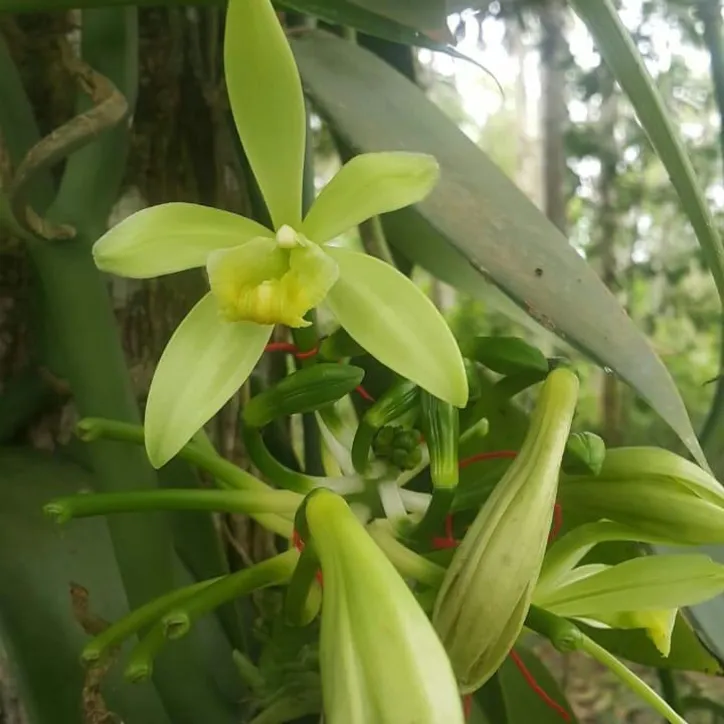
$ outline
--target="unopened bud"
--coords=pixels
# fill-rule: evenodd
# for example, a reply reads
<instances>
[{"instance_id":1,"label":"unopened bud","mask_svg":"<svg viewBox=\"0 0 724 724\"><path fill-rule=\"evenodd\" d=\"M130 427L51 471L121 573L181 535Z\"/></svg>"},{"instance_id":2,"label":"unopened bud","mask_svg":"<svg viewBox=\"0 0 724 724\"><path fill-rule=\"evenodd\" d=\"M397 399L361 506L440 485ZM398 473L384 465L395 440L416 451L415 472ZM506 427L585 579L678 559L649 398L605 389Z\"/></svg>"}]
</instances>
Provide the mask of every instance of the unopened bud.
<instances>
[{"instance_id":1,"label":"unopened bud","mask_svg":"<svg viewBox=\"0 0 724 724\"><path fill-rule=\"evenodd\" d=\"M724 543L724 490L711 475L693 463L669 451L651 447L609 448L598 476L563 476L560 488L560 500L563 507L588 520L607 519L646 533L686 544L703 544Z\"/></svg>"},{"instance_id":2,"label":"unopened bud","mask_svg":"<svg viewBox=\"0 0 724 724\"><path fill-rule=\"evenodd\" d=\"M496 671L512 647L521 631L540 570L550 529L561 461L568 436L577 398L578 380L570 370L560 369L551 373L542 386L525 440L517 457L485 503L455 553L435 603L433 622L445 645L463 693L475 691Z\"/></svg>"},{"instance_id":3,"label":"unopened bud","mask_svg":"<svg viewBox=\"0 0 724 724\"><path fill-rule=\"evenodd\" d=\"M437 724L463 724L464 720L460 698L448 657L430 622L409 588L342 498L328 491L319 490L306 499L306 527L319 558L324 579L320 655L325 720L331 724L349 724L355 722Z\"/></svg>"}]
</instances>

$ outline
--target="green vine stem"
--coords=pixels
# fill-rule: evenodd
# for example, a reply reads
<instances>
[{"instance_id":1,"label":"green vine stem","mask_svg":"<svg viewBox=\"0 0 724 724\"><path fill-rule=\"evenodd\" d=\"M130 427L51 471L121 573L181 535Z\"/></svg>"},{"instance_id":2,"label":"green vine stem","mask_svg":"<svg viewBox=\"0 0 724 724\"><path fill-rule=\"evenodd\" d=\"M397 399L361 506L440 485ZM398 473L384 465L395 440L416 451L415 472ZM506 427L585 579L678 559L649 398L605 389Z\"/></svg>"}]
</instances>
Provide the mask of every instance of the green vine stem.
<instances>
[{"instance_id":1,"label":"green vine stem","mask_svg":"<svg viewBox=\"0 0 724 724\"><path fill-rule=\"evenodd\" d=\"M337 477L327 477L307 475L288 468L276 459L267 448L260 430L242 423L241 428L242 437L248 454L252 462L263 475L281 487L302 494L306 494L319 487L325 487L341 495L360 493L365 490L364 479L357 475Z\"/></svg>"},{"instance_id":2,"label":"green vine stem","mask_svg":"<svg viewBox=\"0 0 724 724\"><path fill-rule=\"evenodd\" d=\"M179 457L212 475L220 486L230 490L268 492L274 490L250 474L218 455L210 446L203 446L198 443L190 442L179 453ZM86 418L77 424L78 435L85 441L101 439L126 442L144 446L143 426L99 418ZM252 516L263 526L283 537L290 538L292 533L292 526L286 519L275 514L258 513Z\"/></svg>"},{"instance_id":3,"label":"green vine stem","mask_svg":"<svg viewBox=\"0 0 724 724\"><path fill-rule=\"evenodd\" d=\"M182 606L175 608L164 616L162 620L166 637L176 639L187 634L195 620L217 608L228 601L266 587L288 583L299 559L299 554L294 548L256 565L225 577L200 591L183 602Z\"/></svg>"},{"instance_id":4,"label":"green vine stem","mask_svg":"<svg viewBox=\"0 0 724 724\"><path fill-rule=\"evenodd\" d=\"M302 496L290 491L260 491L164 489L158 490L116 493L80 494L57 499L44 506L44 512L58 523L63 523L75 518L146 511L196 510L217 511L254 515L262 513L275 513L292 517L303 500Z\"/></svg>"},{"instance_id":5,"label":"green vine stem","mask_svg":"<svg viewBox=\"0 0 724 724\"><path fill-rule=\"evenodd\" d=\"M131 651L124 673L125 678L134 683L141 683L150 679L154 672L154 660L167 643L164 627L160 621L150 629L150 630Z\"/></svg>"},{"instance_id":6,"label":"green vine stem","mask_svg":"<svg viewBox=\"0 0 724 724\"><path fill-rule=\"evenodd\" d=\"M379 519L367 526L368 532L398 571L403 577L410 578L436 589L441 585L445 574L445 568L430 561L408 548L396 539L389 522Z\"/></svg>"},{"instance_id":7,"label":"green vine stem","mask_svg":"<svg viewBox=\"0 0 724 724\"><path fill-rule=\"evenodd\" d=\"M220 579L216 578L198 583L176 590L158 598L135 610L112 625L90 641L84 648L81 654L82 660L87 663L94 663L100 660L105 654L142 629L150 625L178 604Z\"/></svg>"},{"instance_id":8,"label":"green vine stem","mask_svg":"<svg viewBox=\"0 0 724 724\"><path fill-rule=\"evenodd\" d=\"M607 668L653 709L672 724L687 724L686 720L681 716L647 684L604 648L583 634L581 639L580 650L586 653Z\"/></svg>"}]
</instances>

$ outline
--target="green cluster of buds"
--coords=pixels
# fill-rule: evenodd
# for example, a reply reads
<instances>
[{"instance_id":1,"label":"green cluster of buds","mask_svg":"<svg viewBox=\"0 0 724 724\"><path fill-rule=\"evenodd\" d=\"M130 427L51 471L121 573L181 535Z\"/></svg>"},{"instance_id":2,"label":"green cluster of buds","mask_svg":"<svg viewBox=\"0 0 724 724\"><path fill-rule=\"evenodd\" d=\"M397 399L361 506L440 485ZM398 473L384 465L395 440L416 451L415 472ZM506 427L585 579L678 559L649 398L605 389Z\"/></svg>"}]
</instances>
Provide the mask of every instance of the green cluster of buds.
<instances>
[{"instance_id":1,"label":"green cluster of buds","mask_svg":"<svg viewBox=\"0 0 724 724\"><path fill-rule=\"evenodd\" d=\"M378 458L389 462L401 470L411 470L417 467L422 461L421 437L417 430L404 428L400 426L388 425L380 429L374 439L372 447L374 453Z\"/></svg>"},{"instance_id":2,"label":"green cluster of buds","mask_svg":"<svg viewBox=\"0 0 724 724\"><path fill-rule=\"evenodd\" d=\"M448 569L434 607L433 622L450 656L462 693L475 691L493 675L509 652L521 632L542 563L552 519L560 467L577 399L578 379L572 371L562 368L551 373L543 384L525 441L517 457L481 509L456 552Z\"/></svg>"}]
</instances>

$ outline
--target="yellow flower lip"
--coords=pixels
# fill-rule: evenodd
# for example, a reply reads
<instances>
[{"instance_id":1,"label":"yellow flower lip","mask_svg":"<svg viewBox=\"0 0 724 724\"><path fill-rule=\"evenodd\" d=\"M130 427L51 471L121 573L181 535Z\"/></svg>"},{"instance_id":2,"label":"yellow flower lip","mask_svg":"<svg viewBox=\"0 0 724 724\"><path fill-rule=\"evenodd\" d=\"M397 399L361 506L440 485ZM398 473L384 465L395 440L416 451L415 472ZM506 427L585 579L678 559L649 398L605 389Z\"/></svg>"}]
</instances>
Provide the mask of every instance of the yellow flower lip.
<instances>
[{"instance_id":1,"label":"yellow flower lip","mask_svg":"<svg viewBox=\"0 0 724 724\"><path fill-rule=\"evenodd\" d=\"M278 230L275 239L260 237L234 248L216 251L209 255L207 267L211 290L217 300L223 317L230 322L252 322L265 325L280 323L292 327L302 327L310 325L303 316L323 300L338 278L337 264L322 248L309 242L292 228L285 225Z\"/></svg>"}]
</instances>

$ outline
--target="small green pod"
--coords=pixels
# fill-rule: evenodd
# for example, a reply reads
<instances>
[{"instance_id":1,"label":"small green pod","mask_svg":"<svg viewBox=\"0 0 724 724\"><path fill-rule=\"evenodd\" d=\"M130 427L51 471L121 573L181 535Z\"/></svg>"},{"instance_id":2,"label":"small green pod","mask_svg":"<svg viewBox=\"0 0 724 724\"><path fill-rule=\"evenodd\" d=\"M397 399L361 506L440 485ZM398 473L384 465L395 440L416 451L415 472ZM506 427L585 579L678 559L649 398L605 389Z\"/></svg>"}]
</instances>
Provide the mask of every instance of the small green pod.
<instances>
[{"instance_id":1,"label":"small green pod","mask_svg":"<svg viewBox=\"0 0 724 724\"><path fill-rule=\"evenodd\" d=\"M242 414L245 424L254 427L262 427L275 419L295 414L311 412L335 402L355 389L361 382L364 376L364 370L355 366L331 363L319 363L309 367L299 370L251 399L245 406Z\"/></svg>"},{"instance_id":2,"label":"small green pod","mask_svg":"<svg viewBox=\"0 0 724 724\"><path fill-rule=\"evenodd\" d=\"M538 372L544 375L548 373L549 369L548 361L540 350L519 337L477 337L471 347L469 356L479 362L492 371L505 375L512 375L524 372Z\"/></svg>"}]
</instances>

